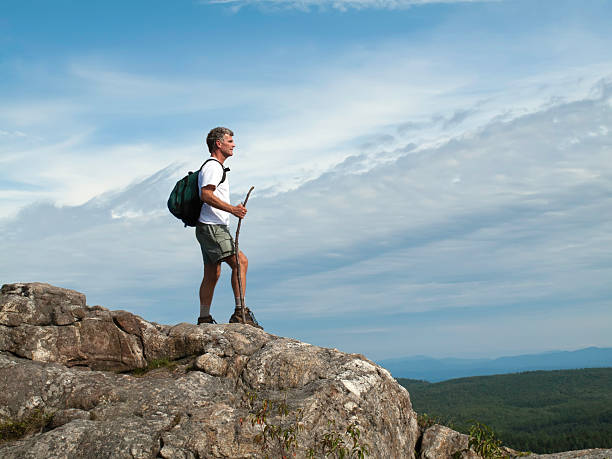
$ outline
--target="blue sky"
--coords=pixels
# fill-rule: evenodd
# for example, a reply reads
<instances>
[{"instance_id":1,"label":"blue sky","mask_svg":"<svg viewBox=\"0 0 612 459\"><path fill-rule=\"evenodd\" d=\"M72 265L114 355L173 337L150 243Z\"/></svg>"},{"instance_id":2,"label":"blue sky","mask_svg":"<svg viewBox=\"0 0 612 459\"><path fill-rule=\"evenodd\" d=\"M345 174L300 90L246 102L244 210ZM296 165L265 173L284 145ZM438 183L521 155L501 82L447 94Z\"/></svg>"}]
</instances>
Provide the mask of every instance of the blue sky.
<instances>
[{"instance_id":1,"label":"blue sky","mask_svg":"<svg viewBox=\"0 0 612 459\"><path fill-rule=\"evenodd\" d=\"M237 203L252 184L255 188L241 235L241 247L250 258L247 300L268 332L379 359L422 354L433 356L496 356L593 346L612 347L612 31L612 4L608 1L539 1L285 0L84 2L4 0L0 8L0 224L3 237L0 282L43 281L85 292L89 304L129 310L149 320L167 323L194 322L198 312L197 291L202 269L196 238L166 211L165 202L174 182L188 170L198 168L206 155L203 137L215 125L232 127L238 147L229 163L233 199ZM227 321L233 306L228 272L223 272L211 312L219 322Z\"/></svg>"}]
</instances>

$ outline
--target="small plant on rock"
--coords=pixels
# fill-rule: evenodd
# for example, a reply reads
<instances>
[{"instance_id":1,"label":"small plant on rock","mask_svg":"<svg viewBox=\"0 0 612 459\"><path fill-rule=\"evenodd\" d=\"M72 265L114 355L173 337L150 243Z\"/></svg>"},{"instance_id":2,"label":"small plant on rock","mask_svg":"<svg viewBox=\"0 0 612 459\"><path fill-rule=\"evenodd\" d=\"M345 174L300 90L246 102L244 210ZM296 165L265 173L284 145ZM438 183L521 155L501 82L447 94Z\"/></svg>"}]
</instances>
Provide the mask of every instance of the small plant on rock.
<instances>
[{"instance_id":1,"label":"small plant on rock","mask_svg":"<svg viewBox=\"0 0 612 459\"><path fill-rule=\"evenodd\" d=\"M453 423L449 420L445 420L437 416L430 415L426 413L417 414L417 422L419 429L423 432L429 428L435 425L443 425L453 429Z\"/></svg>"},{"instance_id":2,"label":"small plant on rock","mask_svg":"<svg viewBox=\"0 0 612 459\"><path fill-rule=\"evenodd\" d=\"M507 457L507 455L501 447L501 441L497 439L492 429L481 423L477 422L470 427L469 436L469 447L485 459L499 459Z\"/></svg>"},{"instance_id":3,"label":"small plant on rock","mask_svg":"<svg viewBox=\"0 0 612 459\"><path fill-rule=\"evenodd\" d=\"M258 403L256 393L248 393L248 403L251 409L250 420L252 426L258 425L263 427L261 432L256 435L255 440L261 447L266 459L270 459L270 454L278 455L273 457L279 457L284 459L295 455L298 448L298 435L304 428L302 421L303 414L301 410L290 412L286 399L280 400L271 400L265 399ZM271 418L275 418L274 422Z\"/></svg>"},{"instance_id":4,"label":"small plant on rock","mask_svg":"<svg viewBox=\"0 0 612 459\"><path fill-rule=\"evenodd\" d=\"M322 457L316 454L320 454L325 458L347 459L351 458L362 459L369 455L369 450L368 446L360 441L361 432L356 424L352 423L346 427L344 434L337 430L334 421L328 422L329 430L323 434L322 440L316 442L315 447L308 450L308 458ZM345 437L349 438L350 444L345 441Z\"/></svg>"},{"instance_id":5,"label":"small plant on rock","mask_svg":"<svg viewBox=\"0 0 612 459\"><path fill-rule=\"evenodd\" d=\"M289 409L286 398L281 400L258 399L257 394L249 391L246 398L246 404L249 410L249 418L252 426L260 426L261 430L255 437L255 442L260 445L265 459L277 458L286 459L297 456L297 452L300 448L298 437L305 428L303 421L303 411L299 409L293 411ZM360 440L361 433L356 423L351 423L344 429L336 429L335 421L329 421L329 429L322 434L315 436L314 446L307 451L307 458L362 459L369 455L369 446Z\"/></svg>"}]
</instances>

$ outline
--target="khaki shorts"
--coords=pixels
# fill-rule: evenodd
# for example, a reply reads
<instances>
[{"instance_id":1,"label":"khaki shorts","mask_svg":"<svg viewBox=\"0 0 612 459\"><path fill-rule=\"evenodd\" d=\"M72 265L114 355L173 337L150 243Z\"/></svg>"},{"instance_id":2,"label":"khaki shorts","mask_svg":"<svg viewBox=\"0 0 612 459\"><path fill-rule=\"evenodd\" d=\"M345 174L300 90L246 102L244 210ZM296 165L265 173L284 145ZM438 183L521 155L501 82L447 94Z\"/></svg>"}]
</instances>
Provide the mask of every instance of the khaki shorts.
<instances>
[{"instance_id":1,"label":"khaki shorts","mask_svg":"<svg viewBox=\"0 0 612 459\"><path fill-rule=\"evenodd\" d=\"M208 224L198 223L195 231L196 237L201 247L204 264L214 264L218 263L223 259L236 253L233 239L229 231L228 226L224 225Z\"/></svg>"}]
</instances>

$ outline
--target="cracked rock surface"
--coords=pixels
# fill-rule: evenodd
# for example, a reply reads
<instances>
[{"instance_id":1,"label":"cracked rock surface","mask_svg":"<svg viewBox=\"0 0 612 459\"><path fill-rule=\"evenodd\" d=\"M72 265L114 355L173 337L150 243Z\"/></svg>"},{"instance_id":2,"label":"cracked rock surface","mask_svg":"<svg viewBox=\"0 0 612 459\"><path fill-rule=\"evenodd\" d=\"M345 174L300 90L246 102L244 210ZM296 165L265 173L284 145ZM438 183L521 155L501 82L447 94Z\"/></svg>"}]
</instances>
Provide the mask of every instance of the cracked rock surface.
<instances>
[{"instance_id":1,"label":"cracked rock surface","mask_svg":"<svg viewBox=\"0 0 612 459\"><path fill-rule=\"evenodd\" d=\"M0 295L0 422L24 420L34 412L44 412L51 420L42 430L24 438L0 444L0 458L88 458L92 457L133 458L253 458L265 456L255 437L262 432L263 424L252 423L259 403L264 400L284 401L289 414L268 413L267 423L288 427L297 415L304 428L298 432L297 457L305 457L308 449L317 446L325 434L334 428L351 444L344 430L348 424L357 425L361 433L360 442L369 446L370 457L389 458L414 458L419 431L408 393L382 368L362 356L314 346L291 339L277 337L250 326L238 324L193 325L184 323L173 326L151 323L126 311L112 311L99 306L87 307L84 294L40 283L3 285ZM131 373L163 358L173 363L169 366L149 371L140 376Z\"/></svg>"}]
</instances>

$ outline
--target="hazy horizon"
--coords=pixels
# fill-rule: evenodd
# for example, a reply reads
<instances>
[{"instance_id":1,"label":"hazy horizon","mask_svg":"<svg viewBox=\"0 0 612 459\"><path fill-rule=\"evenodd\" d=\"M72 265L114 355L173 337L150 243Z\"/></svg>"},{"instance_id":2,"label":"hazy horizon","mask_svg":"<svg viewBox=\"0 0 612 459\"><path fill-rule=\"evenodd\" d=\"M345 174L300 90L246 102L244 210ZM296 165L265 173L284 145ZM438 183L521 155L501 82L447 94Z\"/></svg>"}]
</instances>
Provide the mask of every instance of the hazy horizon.
<instances>
[{"instance_id":1,"label":"hazy horizon","mask_svg":"<svg viewBox=\"0 0 612 459\"><path fill-rule=\"evenodd\" d=\"M601 350L612 350L612 347L605 347L590 346L576 349L556 349L544 350L532 353L514 354L513 355L505 354L485 356L471 355L463 355L459 357L450 354L435 356L423 354L399 356L387 359L385 358L376 359L380 361L400 361L404 359L415 359L422 358L440 360L448 359L467 360L495 360L507 358L544 355L549 354L554 354L559 352L564 353L572 353L594 349Z\"/></svg>"}]
</instances>

